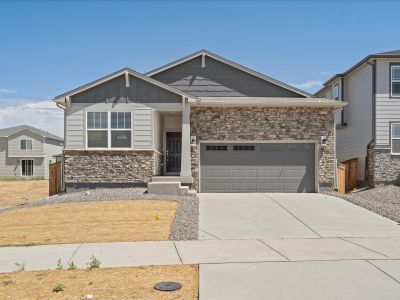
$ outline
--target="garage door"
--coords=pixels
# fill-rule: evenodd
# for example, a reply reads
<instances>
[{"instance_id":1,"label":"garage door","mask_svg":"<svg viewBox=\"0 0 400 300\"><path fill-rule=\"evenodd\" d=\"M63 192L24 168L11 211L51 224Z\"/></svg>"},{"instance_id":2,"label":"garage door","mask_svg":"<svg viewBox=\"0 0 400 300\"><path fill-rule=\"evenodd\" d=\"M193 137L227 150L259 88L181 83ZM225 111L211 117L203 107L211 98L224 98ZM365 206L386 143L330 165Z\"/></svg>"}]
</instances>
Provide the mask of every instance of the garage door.
<instances>
[{"instance_id":1,"label":"garage door","mask_svg":"<svg viewBox=\"0 0 400 300\"><path fill-rule=\"evenodd\" d=\"M220 143L201 143L200 164L200 192L315 192L315 143L270 143L266 144Z\"/></svg>"}]
</instances>

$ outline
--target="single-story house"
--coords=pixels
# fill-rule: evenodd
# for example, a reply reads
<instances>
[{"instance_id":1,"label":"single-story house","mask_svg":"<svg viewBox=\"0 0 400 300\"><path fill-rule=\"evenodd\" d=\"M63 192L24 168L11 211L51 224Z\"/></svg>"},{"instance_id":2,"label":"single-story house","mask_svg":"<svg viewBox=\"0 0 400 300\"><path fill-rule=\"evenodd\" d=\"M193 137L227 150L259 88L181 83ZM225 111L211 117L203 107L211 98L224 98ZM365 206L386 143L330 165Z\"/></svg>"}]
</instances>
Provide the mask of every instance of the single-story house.
<instances>
[{"instance_id":1,"label":"single-story house","mask_svg":"<svg viewBox=\"0 0 400 300\"><path fill-rule=\"evenodd\" d=\"M184 195L189 187L197 192L317 192L324 188L333 188L335 180L335 136L334 113L347 103L320 98L205 50L201 50L145 74L126 68L60 95L53 100L64 110L65 118L64 178L67 189L102 186L124 186L137 184L148 185L149 192L160 193L177 191Z\"/></svg>"}]
</instances>

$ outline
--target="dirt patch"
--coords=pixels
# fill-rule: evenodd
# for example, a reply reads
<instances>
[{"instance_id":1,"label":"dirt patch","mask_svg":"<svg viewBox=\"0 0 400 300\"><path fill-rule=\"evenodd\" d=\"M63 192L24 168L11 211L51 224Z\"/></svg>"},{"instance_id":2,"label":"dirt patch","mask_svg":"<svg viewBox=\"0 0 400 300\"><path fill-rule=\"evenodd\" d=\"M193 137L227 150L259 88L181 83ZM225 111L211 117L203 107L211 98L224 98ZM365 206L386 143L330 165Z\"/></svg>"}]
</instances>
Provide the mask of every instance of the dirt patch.
<instances>
[{"instance_id":1,"label":"dirt patch","mask_svg":"<svg viewBox=\"0 0 400 300\"><path fill-rule=\"evenodd\" d=\"M32 245L45 244L80 243L111 242L168 240L177 205L177 201L151 201L142 200L128 201L103 201L55 204L51 205L28 207L4 212L0 218L0 246Z\"/></svg>"},{"instance_id":2,"label":"dirt patch","mask_svg":"<svg viewBox=\"0 0 400 300\"><path fill-rule=\"evenodd\" d=\"M18 205L25 204L31 202L35 200L42 199L48 197L49 185L48 180L0 180L0 208L4 208Z\"/></svg>"},{"instance_id":3,"label":"dirt patch","mask_svg":"<svg viewBox=\"0 0 400 300\"><path fill-rule=\"evenodd\" d=\"M0 293L2 299L87 299L87 295L92 295L94 299L183 299L187 300L198 299L198 267L190 265L177 265L173 266L160 266L117 268L110 268L90 270L57 270L20 272L6 273L0 274ZM154 285L161 281L176 281L182 283L182 289L172 292L162 292L154 290ZM52 289L58 284L64 285L64 290L56 293Z\"/></svg>"}]
</instances>

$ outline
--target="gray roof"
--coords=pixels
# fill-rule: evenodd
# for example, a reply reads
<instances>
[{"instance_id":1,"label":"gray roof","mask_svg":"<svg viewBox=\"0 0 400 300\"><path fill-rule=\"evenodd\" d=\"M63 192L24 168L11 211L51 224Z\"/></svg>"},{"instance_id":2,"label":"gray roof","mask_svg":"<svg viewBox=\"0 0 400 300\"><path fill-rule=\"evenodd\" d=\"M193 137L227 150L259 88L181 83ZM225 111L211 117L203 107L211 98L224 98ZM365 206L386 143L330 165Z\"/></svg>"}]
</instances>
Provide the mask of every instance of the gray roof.
<instances>
[{"instance_id":1,"label":"gray roof","mask_svg":"<svg viewBox=\"0 0 400 300\"><path fill-rule=\"evenodd\" d=\"M343 77L347 75L370 59L375 58L400 58L400 50L392 50L394 51L380 52L382 53L371 54L364 58L347 70L345 72L341 73L335 75L329 79L324 83L324 87L317 91L317 92L313 94L316 95L325 89L326 84L327 85L334 80L339 77Z\"/></svg>"},{"instance_id":2,"label":"gray roof","mask_svg":"<svg viewBox=\"0 0 400 300\"><path fill-rule=\"evenodd\" d=\"M156 74L164 71L175 66L197 57L201 55L205 55L247 73L266 81L274 84L289 90L306 97L313 97L315 96L302 90L294 87L275 79L258 72L227 59L206 50L202 49L170 63L155 69L144 74L150 77Z\"/></svg>"},{"instance_id":3,"label":"gray roof","mask_svg":"<svg viewBox=\"0 0 400 300\"><path fill-rule=\"evenodd\" d=\"M390 55L388 56L393 55L400 55L400 50L393 50L395 51L390 51L373 54L376 55L383 56Z\"/></svg>"},{"instance_id":4,"label":"gray roof","mask_svg":"<svg viewBox=\"0 0 400 300\"><path fill-rule=\"evenodd\" d=\"M89 83L79 87L57 96L53 99L56 101L63 98L67 96L72 96L83 91L93 87L104 82L122 75L126 73L145 81L176 94L184 96L188 98L197 98L194 96L189 94L168 85L146 76L132 69L128 68L124 68L120 70Z\"/></svg>"},{"instance_id":5,"label":"gray roof","mask_svg":"<svg viewBox=\"0 0 400 300\"><path fill-rule=\"evenodd\" d=\"M25 125L20 125L18 126L1 129L0 130L0 137L7 137L23 130L28 130L41 136L59 141L64 141L63 138L57 136L44 131L31 126Z\"/></svg>"}]
</instances>

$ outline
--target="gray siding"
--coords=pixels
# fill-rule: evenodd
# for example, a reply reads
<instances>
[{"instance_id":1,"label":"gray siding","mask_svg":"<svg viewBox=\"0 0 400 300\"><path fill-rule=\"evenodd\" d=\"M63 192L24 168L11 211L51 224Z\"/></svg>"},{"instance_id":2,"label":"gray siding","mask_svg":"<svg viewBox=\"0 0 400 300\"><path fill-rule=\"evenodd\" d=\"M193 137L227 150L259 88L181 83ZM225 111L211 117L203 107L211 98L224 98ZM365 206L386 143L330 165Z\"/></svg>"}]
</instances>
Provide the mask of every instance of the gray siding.
<instances>
[{"instance_id":1,"label":"gray siding","mask_svg":"<svg viewBox=\"0 0 400 300\"><path fill-rule=\"evenodd\" d=\"M337 158L338 162L354 158L358 158L358 180L364 180L365 164L365 159L367 155L367 145L371 142L372 138L372 67L369 65L365 65L345 78L344 85L345 89L344 94L344 99L348 104L345 109L345 120L348 126L337 129Z\"/></svg>"},{"instance_id":2,"label":"gray siding","mask_svg":"<svg viewBox=\"0 0 400 300\"><path fill-rule=\"evenodd\" d=\"M133 131L132 133L133 149L146 149L153 148L153 117L152 108L141 104L131 103L119 103L115 104L107 103L72 103L71 108L66 111L65 120L66 128L65 149L85 149L86 145L85 125L86 119L86 112L90 111L94 112L121 111L133 112Z\"/></svg>"},{"instance_id":3,"label":"gray siding","mask_svg":"<svg viewBox=\"0 0 400 300\"><path fill-rule=\"evenodd\" d=\"M205 58L205 68L201 68L201 56L193 59L152 76L155 79L183 91L196 96L234 96L275 97L303 97L298 94L286 89L251 75L247 73L208 57Z\"/></svg>"},{"instance_id":4,"label":"gray siding","mask_svg":"<svg viewBox=\"0 0 400 300\"><path fill-rule=\"evenodd\" d=\"M73 103L124 103L128 102L143 103L180 103L182 98L181 96L168 91L150 83L137 78L129 74L130 82L130 87L125 87L125 76L123 75L94 87L71 97Z\"/></svg>"},{"instance_id":5,"label":"gray siding","mask_svg":"<svg viewBox=\"0 0 400 300\"><path fill-rule=\"evenodd\" d=\"M376 72L377 71L376 77L377 81L376 108L376 146L383 148L390 148L390 122L400 121L400 99L396 98L390 98L390 65L389 67L390 62L394 62L399 63L400 59L378 59L377 62Z\"/></svg>"},{"instance_id":6,"label":"gray siding","mask_svg":"<svg viewBox=\"0 0 400 300\"><path fill-rule=\"evenodd\" d=\"M25 157L40 156L44 156L44 149L43 144L44 138L41 136L31 132L27 130L22 131L17 133L13 135L8 138L8 157ZM20 139L32 139L32 150L20 150Z\"/></svg>"}]
</instances>

